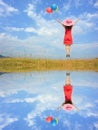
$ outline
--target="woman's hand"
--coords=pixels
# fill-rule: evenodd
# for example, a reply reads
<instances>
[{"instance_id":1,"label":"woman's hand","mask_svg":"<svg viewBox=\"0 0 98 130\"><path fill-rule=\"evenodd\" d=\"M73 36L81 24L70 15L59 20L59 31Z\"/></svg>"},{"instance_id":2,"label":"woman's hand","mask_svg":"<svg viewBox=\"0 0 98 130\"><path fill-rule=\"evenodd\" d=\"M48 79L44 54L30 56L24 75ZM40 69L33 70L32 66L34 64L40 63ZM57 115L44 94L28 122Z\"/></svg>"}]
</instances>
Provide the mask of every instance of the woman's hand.
<instances>
[{"instance_id":1,"label":"woman's hand","mask_svg":"<svg viewBox=\"0 0 98 130\"><path fill-rule=\"evenodd\" d=\"M60 110L62 107L62 106L60 106L56 108L58 109L56 110Z\"/></svg>"},{"instance_id":2,"label":"woman's hand","mask_svg":"<svg viewBox=\"0 0 98 130\"><path fill-rule=\"evenodd\" d=\"M74 26L79 20L81 19L76 19L78 20L74 21Z\"/></svg>"}]
</instances>

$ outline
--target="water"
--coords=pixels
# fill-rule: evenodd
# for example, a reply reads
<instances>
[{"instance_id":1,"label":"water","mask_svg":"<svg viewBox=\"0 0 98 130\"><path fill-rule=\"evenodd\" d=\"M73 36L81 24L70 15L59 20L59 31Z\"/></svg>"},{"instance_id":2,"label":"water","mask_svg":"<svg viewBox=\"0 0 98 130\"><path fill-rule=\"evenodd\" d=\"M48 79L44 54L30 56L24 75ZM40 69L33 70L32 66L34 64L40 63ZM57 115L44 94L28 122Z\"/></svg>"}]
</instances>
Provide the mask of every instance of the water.
<instances>
[{"instance_id":1,"label":"water","mask_svg":"<svg viewBox=\"0 0 98 130\"><path fill-rule=\"evenodd\" d=\"M62 110L64 109L57 110L57 107L61 105L64 101L64 94L63 87L65 83L67 77L65 71L51 71L49 72L43 72L21 73L0 73L0 130L98 130L98 73L94 72L70 72L70 76L71 84L73 89L72 94L72 100L75 105L79 110L74 109L70 111ZM58 123L55 127L50 123L46 123L46 117L51 116L58 119Z\"/></svg>"}]
</instances>

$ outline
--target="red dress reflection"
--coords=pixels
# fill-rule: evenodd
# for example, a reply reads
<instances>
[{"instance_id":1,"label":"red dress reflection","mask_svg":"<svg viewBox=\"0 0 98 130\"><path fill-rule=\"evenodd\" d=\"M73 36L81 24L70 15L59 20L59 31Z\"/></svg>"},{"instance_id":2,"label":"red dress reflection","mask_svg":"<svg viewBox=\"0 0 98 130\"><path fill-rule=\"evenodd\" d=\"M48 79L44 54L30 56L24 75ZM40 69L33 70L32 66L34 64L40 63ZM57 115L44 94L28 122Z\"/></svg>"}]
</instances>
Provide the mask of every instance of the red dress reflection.
<instances>
[{"instance_id":1,"label":"red dress reflection","mask_svg":"<svg viewBox=\"0 0 98 130\"><path fill-rule=\"evenodd\" d=\"M58 108L58 109L63 108L63 110L68 110L69 111L75 108L76 109L78 110L78 108L73 104L72 99L72 94L73 88L71 84L70 77L70 73L66 73L66 79L65 84L63 88L64 92L64 99L65 99L61 106L59 107Z\"/></svg>"}]
</instances>

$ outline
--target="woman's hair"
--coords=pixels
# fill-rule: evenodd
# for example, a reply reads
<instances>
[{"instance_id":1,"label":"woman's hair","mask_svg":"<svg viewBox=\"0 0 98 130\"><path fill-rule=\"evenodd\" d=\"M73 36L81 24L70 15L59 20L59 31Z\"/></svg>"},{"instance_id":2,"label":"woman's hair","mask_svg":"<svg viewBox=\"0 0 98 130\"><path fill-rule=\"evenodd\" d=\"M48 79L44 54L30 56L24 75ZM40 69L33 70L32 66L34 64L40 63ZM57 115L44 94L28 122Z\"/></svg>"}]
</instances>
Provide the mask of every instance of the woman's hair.
<instances>
[{"instance_id":1,"label":"woman's hair","mask_svg":"<svg viewBox=\"0 0 98 130\"><path fill-rule=\"evenodd\" d=\"M73 104L71 100L66 100L63 104L62 102L62 106L65 104Z\"/></svg>"},{"instance_id":2,"label":"woman's hair","mask_svg":"<svg viewBox=\"0 0 98 130\"><path fill-rule=\"evenodd\" d=\"M71 100L67 100L66 99L65 104L70 103L68 104L72 104L72 101Z\"/></svg>"},{"instance_id":3,"label":"woman's hair","mask_svg":"<svg viewBox=\"0 0 98 130\"><path fill-rule=\"evenodd\" d=\"M71 26L65 26L66 31L67 30L69 30L73 27Z\"/></svg>"}]
</instances>

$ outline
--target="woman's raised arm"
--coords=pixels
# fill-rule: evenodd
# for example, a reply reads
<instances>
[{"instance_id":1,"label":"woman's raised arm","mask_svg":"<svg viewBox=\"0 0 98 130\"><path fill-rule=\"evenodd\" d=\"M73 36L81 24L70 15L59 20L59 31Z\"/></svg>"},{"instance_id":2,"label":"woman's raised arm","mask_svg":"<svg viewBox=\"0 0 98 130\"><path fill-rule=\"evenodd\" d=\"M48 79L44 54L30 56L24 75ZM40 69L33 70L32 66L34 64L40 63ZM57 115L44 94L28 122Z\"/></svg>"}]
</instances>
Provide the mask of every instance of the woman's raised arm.
<instances>
[{"instance_id":1,"label":"woman's raised arm","mask_svg":"<svg viewBox=\"0 0 98 130\"><path fill-rule=\"evenodd\" d=\"M56 21L62 25L64 27L66 26L60 21L62 20L56 19Z\"/></svg>"},{"instance_id":2,"label":"woman's raised arm","mask_svg":"<svg viewBox=\"0 0 98 130\"><path fill-rule=\"evenodd\" d=\"M79 20L81 19L78 19L74 21L74 26Z\"/></svg>"}]
</instances>

